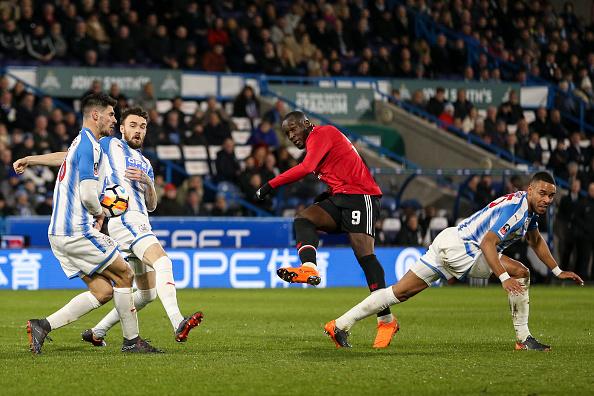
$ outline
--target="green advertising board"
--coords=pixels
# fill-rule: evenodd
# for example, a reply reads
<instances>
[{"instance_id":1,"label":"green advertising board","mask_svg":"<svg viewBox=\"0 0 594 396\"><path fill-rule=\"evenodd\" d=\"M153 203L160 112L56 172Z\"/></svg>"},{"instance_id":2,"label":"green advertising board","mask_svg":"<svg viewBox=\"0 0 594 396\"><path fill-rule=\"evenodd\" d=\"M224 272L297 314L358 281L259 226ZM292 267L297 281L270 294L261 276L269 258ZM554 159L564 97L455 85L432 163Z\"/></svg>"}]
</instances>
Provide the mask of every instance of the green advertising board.
<instances>
[{"instance_id":1,"label":"green advertising board","mask_svg":"<svg viewBox=\"0 0 594 396\"><path fill-rule=\"evenodd\" d=\"M270 84L269 89L282 97L287 99L306 111L312 112L337 120L355 120L363 117L372 115L374 94L372 89L346 88L324 88L311 86L297 85L288 85Z\"/></svg>"},{"instance_id":2,"label":"green advertising board","mask_svg":"<svg viewBox=\"0 0 594 396\"><path fill-rule=\"evenodd\" d=\"M37 87L52 96L68 98L78 98L88 91L94 80L100 80L103 91L108 91L113 83L117 83L124 95L132 98L138 96L147 82L153 82L155 95L160 99L169 99L181 95L181 72L174 70L138 69L116 68L81 68L59 67L37 67Z\"/></svg>"},{"instance_id":3,"label":"green advertising board","mask_svg":"<svg viewBox=\"0 0 594 396\"><path fill-rule=\"evenodd\" d=\"M502 102L506 101L509 91L515 90L520 99L521 89L520 84L504 82L498 83L489 83L442 80L423 80L395 79L391 81L392 88L399 89L402 100L408 100L417 89L422 91L426 100L428 100L435 95L435 92L438 87L443 87L445 91L446 100L453 102L456 101L456 94L459 89L465 89L467 99L480 109L485 109L490 106L499 106Z\"/></svg>"}]
</instances>

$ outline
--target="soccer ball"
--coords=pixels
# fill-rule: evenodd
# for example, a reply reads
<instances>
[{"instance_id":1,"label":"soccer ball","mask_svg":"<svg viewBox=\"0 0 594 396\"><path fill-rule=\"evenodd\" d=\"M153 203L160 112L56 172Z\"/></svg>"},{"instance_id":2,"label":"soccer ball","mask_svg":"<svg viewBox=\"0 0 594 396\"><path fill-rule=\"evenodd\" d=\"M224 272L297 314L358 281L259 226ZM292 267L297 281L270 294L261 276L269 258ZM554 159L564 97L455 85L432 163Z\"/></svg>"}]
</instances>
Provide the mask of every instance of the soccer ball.
<instances>
[{"instance_id":1,"label":"soccer ball","mask_svg":"<svg viewBox=\"0 0 594 396\"><path fill-rule=\"evenodd\" d=\"M100 202L103 209L104 214L108 217L115 217L119 216L123 214L127 211L129 203L129 196L126 190L122 186L115 184L110 186L106 187L103 193L100 198Z\"/></svg>"}]
</instances>

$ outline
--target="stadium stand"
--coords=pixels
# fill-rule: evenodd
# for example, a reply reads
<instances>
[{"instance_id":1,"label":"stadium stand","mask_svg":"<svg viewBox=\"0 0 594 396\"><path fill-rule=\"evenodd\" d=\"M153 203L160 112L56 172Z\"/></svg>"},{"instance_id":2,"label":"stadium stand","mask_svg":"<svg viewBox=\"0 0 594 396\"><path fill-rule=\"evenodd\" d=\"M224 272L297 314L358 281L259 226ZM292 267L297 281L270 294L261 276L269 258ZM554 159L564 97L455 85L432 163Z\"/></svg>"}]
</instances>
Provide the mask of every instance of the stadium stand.
<instances>
[{"instance_id":1,"label":"stadium stand","mask_svg":"<svg viewBox=\"0 0 594 396\"><path fill-rule=\"evenodd\" d=\"M152 67L189 70L264 74L268 76L445 79L458 82L518 82L525 86L544 83L550 90L545 107L525 108L513 90L501 105L479 110L459 89L457 98L445 99L440 90L430 99L414 91L408 96L396 89L384 99L455 134L466 141L514 163L549 168L569 186L580 179L582 195L594 180L594 91L594 27L580 24L570 1L561 10L548 1L512 2L469 1L394 1L314 3L305 1L264 3L256 1L243 8L235 0L212 4L194 1L182 2L92 2L23 0L0 2L0 61L2 65L113 67ZM181 187L176 198L180 205L185 202L189 175L204 179L203 214L211 214L217 199L228 199L234 213L253 214L264 210L289 214L319 191L303 183L288 189L283 198L262 204L253 200L254 186L295 165L302 153L293 147L284 148L286 141L279 133L278 114L288 111L287 101L279 101L280 111L270 113L252 86L243 88L232 101L210 96L201 101L156 98L150 82L138 98L126 98L115 83L109 92L124 106L139 103L151 111L151 124L145 150L154 156L159 194L163 194L169 181ZM75 110L78 100L64 104L5 76L0 77L0 216L45 213L53 182L52 171L45 168L32 169L21 179L10 168L14 158L65 149L80 127ZM388 242L393 242L404 223L404 209L390 204L382 226ZM430 219L424 235L433 235L455 220L452 213ZM465 197L477 205L486 199L480 183L469 184ZM501 184L489 190L487 196L509 192L518 187ZM174 178L163 163L177 167ZM102 87L90 86L89 93Z\"/></svg>"}]
</instances>

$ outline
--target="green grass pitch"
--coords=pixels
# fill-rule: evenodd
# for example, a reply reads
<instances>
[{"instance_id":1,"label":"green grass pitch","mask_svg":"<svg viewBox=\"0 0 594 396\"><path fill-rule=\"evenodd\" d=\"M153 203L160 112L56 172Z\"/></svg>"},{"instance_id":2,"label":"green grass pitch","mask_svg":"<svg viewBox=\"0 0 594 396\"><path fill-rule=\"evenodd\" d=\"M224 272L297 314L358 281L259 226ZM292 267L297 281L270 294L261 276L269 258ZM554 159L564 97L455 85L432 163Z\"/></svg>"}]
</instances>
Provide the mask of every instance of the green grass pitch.
<instances>
[{"instance_id":1,"label":"green grass pitch","mask_svg":"<svg viewBox=\"0 0 594 396\"><path fill-rule=\"evenodd\" d=\"M508 394L512 395L594 394L594 288L567 287L532 287L530 327L534 337L552 345L551 353L513 351L514 335L506 296L500 287L472 288L462 286L429 289L405 304L394 307L402 326L389 349L377 351L371 348L375 330L375 319L367 319L353 328L351 338L354 348L337 350L323 333L322 326L367 295L366 289L179 290L178 297L183 311L204 310L204 323L192 332L186 344L176 344L162 306L158 299L139 314L142 335L167 352L162 355L124 355L119 352L121 334L119 324L108 336L107 348L94 348L80 340L81 331L93 325L113 304L93 312L77 322L51 333L55 342L46 342L42 356L32 356L28 349L25 325L27 319L47 315L60 307L79 291L0 291L0 394L37 394L43 396L57 394L146 394L171 395L194 394L320 394L327 395Z\"/></svg>"}]
</instances>

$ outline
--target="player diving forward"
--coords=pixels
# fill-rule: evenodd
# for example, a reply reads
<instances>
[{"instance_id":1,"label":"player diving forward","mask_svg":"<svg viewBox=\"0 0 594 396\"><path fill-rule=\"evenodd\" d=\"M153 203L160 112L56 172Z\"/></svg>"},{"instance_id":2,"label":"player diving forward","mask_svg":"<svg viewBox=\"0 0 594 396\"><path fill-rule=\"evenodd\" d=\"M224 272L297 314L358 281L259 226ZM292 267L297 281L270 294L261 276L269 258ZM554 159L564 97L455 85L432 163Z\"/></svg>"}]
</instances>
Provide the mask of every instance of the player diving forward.
<instances>
[{"instance_id":1,"label":"player diving forward","mask_svg":"<svg viewBox=\"0 0 594 396\"><path fill-rule=\"evenodd\" d=\"M68 278L80 277L86 284L89 290L76 296L61 309L43 319L30 319L27 324L27 330L31 351L35 354L39 354L49 332L75 321L85 314L109 301L112 297L121 322L124 339L122 348L122 352L154 353L159 351L139 337L137 314L132 296L133 273L120 254L113 239L100 233L93 225L96 219L99 229L103 219L103 212L98 198L104 182L105 172L105 158L100 147L99 138L110 134L115 122L114 112L115 100L104 94L90 94L82 100L83 127L79 134L73 141L63 159L57 178L54 191L54 202L48 234L51 247L63 270Z\"/></svg>"},{"instance_id":2,"label":"player diving forward","mask_svg":"<svg viewBox=\"0 0 594 396\"><path fill-rule=\"evenodd\" d=\"M152 231L148 217L148 211L153 211L157 204L157 197L155 192L153 171L150 163L140 152L146 133L148 114L138 106L122 112L120 130L124 139L119 139L110 136L102 138L99 143L107 164L108 173L105 184L119 184L129 192L129 207L126 213L121 216L109 219L108 226L109 235L116 240L122 251L128 254L127 260L134 270L137 289L133 296L136 309L141 310L158 295L172 324L176 341L181 342L186 341L190 330L201 323L203 315L200 311L188 317L183 317L178 306L172 268L172 263ZM105 346L104 338L108 330L119 321L118 311L112 309L94 328L86 330L82 333L82 339L96 346ZM61 163L66 153L59 153L26 157L15 162L14 169L21 174L28 165L56 165Z\"/></svg>"},{"instance_id":3,"label":"player diving forward","mask_svg":"<svg viewBox=\"0 0 594 396\"><path fill-rule=\"evenodd\" d=\"M572 279L579 285L583 285L582 279L576 273L560 270L546 243L538 231L538 217L545 214L555 196L556 188L553 177L548 172L538 172L532 177L527 191L521 191L501 197L463 221L456 227L450 227L439 233L427 251L411 268L397 284L374 293L340 317L327 323L324 329L338 347L350 347L348 340L348 332L356 322L392 305L403 302L425 289L433 282L440 278L447 281L453 277L462 279L468 276L479 278L487 278L493 273L500 279L503 288L507 291L517 340L515 346L515 350L529 350L548 351L551 347L541 343L532 336L528 327L530 274L528 269L521 263L506 256L501 253L504 249L525 236L538 257L560 279Z\"/></svg>"},{"instance_id":4,"label":"player diving forward","mask_svg":"<svg viewBox=\"0 0 594 396\"><path fill-rule=\"evenodd\" d=\"M302 111L295 111L286 115L282 123L283 131L295 146L301 149L306 148L307 153L302 163L277 176L261 187L256 194L259 200L276 188L299 180L312 172L330 187L330 192L322 194L315 199L315 203L298 214L294 221L294 227L298 253L302 266L297 268L280 268L277 272L278 276L287 282L319 285L320 277L316 267L316 256L319 239L317 230L348 233L349 239L356 258L364 272L369 290L373 293L385 287L384 271L374 252L374 225L379 214L379 200L382 193L365 164L350 141L336 128L330 125L314 126ZM394 334L398 331L398 324L388 307L377 312L378 319L377 334L373 345L376 349L388 347Z\"/></svg>"}]
</instances>

